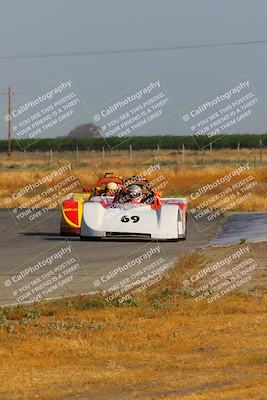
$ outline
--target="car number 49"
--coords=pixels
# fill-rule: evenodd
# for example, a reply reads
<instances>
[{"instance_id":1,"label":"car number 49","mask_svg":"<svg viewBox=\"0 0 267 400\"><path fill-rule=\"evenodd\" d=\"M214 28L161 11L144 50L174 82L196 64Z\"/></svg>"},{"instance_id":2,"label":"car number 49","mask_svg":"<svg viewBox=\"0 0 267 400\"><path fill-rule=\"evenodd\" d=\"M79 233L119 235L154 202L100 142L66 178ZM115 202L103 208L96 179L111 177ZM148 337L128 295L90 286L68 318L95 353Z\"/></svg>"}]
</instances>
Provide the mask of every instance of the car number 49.
<instances>
[{"instance_id":1,"label":"car number 49","mask_svg":"<svg viewBox=\"0 0 267 400\"><path fill-rule=\"evenodd\" d=\"M140 219L140 217L138 216L132 216L129 218L128 216L124 216L121 218L121 222L128 223L126 222L130 222L137 223Z\"/></svg>"}]
</instances>

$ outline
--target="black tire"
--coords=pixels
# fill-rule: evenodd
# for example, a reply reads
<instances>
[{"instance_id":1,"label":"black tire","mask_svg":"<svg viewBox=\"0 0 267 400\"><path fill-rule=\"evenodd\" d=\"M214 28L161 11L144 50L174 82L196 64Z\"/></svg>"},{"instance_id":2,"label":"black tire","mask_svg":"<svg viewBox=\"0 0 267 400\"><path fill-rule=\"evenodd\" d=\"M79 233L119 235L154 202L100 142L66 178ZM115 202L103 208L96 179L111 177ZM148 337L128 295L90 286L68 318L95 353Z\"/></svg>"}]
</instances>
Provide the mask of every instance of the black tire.
<instances>
[{"instance_id":1,"label":"black tire","mask_svg":"<svg viewBox=\"0 0 267 400\"><path fill-rule=\"evenodd\" d=\"M80 236L80 240L83 241L88 241L91 239L88 237L84 236Z\"/></svg>"},{"instance_id":2,"label":"black tire","mask_svg":"<svg viewBox=\"0 0 267 400\"><path fill-rule=\"evenodd\" d=\"M185 241L187 237L186 234L185 236L178 239L179 240Z\"/></svg>"},{"instance_id":3,"label":"black tire","mask_svg":"<svg viewBox=\"0 0 267 400\"><path fill-rule=\"evenodd\" d=\"M60 235L63 236L68 237L78 235L75 233L61 232L60 231Z\"/></svg>"},{"instance_id":4,"label":"black tire","mask_svg":"<svg viewBox=\"0 0 267 400\"><path fill-rule=\"evenodd\" d=\"M103 238L99 237L92 237L80 236L80 240L83 241L99 241Z\"/></svg>"},{"instance_id":5,"label":"black tire","mask_svg":"<svg viewBox=\"0 0 267 400\"><path fill-rule=\"evenodd\" d=\"M179 240L186 240L187 236L187 227L186 225L185 234L180 237L179 236Z\"/></svg>"}]
</instances>

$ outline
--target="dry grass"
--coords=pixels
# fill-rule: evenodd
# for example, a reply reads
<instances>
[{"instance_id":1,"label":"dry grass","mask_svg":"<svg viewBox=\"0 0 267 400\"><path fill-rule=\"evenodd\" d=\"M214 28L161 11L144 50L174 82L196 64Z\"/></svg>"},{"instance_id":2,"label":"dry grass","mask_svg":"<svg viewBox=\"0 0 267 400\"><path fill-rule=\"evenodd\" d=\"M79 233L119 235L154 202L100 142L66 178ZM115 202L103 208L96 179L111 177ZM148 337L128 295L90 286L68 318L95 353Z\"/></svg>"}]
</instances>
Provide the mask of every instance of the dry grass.
<instances>
[{"instance_id":1,"label":"dry grass","mask_svg":"<svg viewBox=\"0 0 267 400\"><path fill-rule=\"evenodd\" d=\"M64 163L71 162L74 174L79 178L82 186L93 186L100 175L109 170L124 176L130 176L145 171L149 166L160 162L161 168L158 172L149 176L153 179L162 174L168 183L164 191L164 195L188 195L193 191L195 186L199 187L208 182L212 182L225 175L237 167L236 150L198 151L186 151L184 156L178 151L159 151L135 151L131 160L127 151L113 151L107 154L103 163L101 152L80 152L78 163L73 153L55 153L53 157L53 169ZM48 153L29 153L25 156L21 152L13 155L10 161L4 155L0 164L0 193L3 197L10 192L17 191L31 182L35 181L51 172L48 168ZM251 211L267 211L267 171L265 163L267 157L266 148L262 156L262 164L259 164L259 156L255 150L243 149L240 154L240 163L250 163L250 170L242 174L242 178L251 175L255 175L261 185L253 190L253 196L245 202L240 203L234 210ZM207 197L201 197L200 201L204 201L225 188L222 184L218 189L209 193ZM24 203L28 198L22 197L13 206ZM0 202L1 207L6 206L3 198ZM194 207L200 203L194 202Z\"/></svg>"},{"instance_id":2,"label":"dry grass","mask_svg":"<svg viewBox=\"0 0 267 400\"><path fill-rule=\"evenodd\" d=\"M156 287L150 289L138 299L138 304L132 303L125 307L106 305L100 297L85 297L42 304L34 308L24 307L6 309L2 313L2 327L0 332L1 348L0 353L1 399L66 399L109 400L154 399L223 400L266 400L267 381L266 376L267 350L266 341L266 311L267 299L266 290L254 290L249 296L234 294L212 304L197 303L182 292L180 281L186 273L199 270L203 262L214 255L215 249L185 256L174 270ZM267 244L252 246L266 269L266 255Z\"/></svg>"}]
</instances>

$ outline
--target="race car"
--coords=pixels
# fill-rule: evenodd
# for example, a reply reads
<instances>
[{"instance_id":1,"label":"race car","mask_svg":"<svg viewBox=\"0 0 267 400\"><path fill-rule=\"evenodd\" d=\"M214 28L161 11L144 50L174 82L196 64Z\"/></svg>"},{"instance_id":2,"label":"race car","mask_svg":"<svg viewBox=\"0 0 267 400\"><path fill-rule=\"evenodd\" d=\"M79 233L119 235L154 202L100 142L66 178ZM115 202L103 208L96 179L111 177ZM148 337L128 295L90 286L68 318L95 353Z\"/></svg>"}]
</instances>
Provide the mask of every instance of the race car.
<instances>
[{"instance_id":1,"label":"race car","mask_svg":"<svg viewBox=\"0 0 267 400\"><path fill-rule=\"evenodd\" d=\"M67 235L80 234L81 223L83 210L83 205L84 201L88 201L93 195L102 196L104 197L108 195L113 198L117 189L123 182L123 178L112 173L107 173L99 178L95 188L84 188L82 193L73 193L68 196L63 202L61 212L60 234Z\"/></svg>"},{"instance_id":2,"label":"race car","mask_svg":"<svg viewBox=\"0 0 267 400\"><path fill-rule=\"evenodd\" d=\"M85 201L83 205L83 213L81 227L80 239L83 240L116 236L139 238L148 238L154 240L168 240L175 241L186 239L187 229L187 198L165 198L161 197L162 193L154 191L145 183L138 182L135 184L131 183L127 186L118 191L113 199L109 197L104 199L98 196L93 196L89 201Z\"/></svg>"}]
</instances>

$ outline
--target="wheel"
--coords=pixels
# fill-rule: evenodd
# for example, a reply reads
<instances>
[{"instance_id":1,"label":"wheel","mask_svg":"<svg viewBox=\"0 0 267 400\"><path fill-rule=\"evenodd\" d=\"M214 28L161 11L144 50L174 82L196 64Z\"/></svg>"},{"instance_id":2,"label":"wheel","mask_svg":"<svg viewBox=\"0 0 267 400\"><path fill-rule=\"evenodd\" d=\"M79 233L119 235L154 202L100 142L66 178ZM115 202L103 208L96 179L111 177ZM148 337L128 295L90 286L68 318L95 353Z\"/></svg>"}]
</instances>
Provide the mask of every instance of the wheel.
<instances>
[{"instance_id":1,"label":"wheel","mask_svg":"<svg viewBox=\"0 0 267 400\"><path fill-rule=\"evenodd\" d=\"M186 240L187 236L187 225L186 223L185 232L185 233L179 236L179 240Z\"/></svg>"},{"instance_id":2,"label":"wheel","mask_svg":"<svg viewBox=\"0 0 267 400\"><path fill-rule=\"evenodd\" d=\"M83 241L100 241L101 239L101 237L92 237L80 236L80 240Z\"/></svg>"},{"instance_id":3,"label":"wheel","mask_svg":"<svg viewBox=\"0 0 267 400\"><path fill-rule=\"evenodd\" d=\"M84 236L80 236L80 240L83 241L88 241L91 239L88 237Z\"/></svg>"},{"instance_id":4,"label":"wheel","mask_svg":"<svg viewBox=\"0 0 267 400\"><path fill-rule=\"evenodd\" d=\"M74 236L75 234L76 233L64 232L60 231L60 235L63 236Z\"/></svg>"},{"instance_id":5,"label":"wheel","mask_svg":"<svg viewBox=\"0 0 267 400\"><path fill-rule=\"evenodd\" d=\"M178 240L186 240L187 236L187 213L184 219L185 229L185 233L180 235L178 233Z\"/></svg>"}]
</instances>

